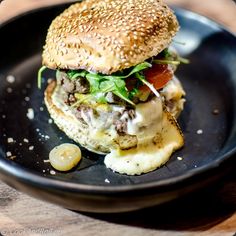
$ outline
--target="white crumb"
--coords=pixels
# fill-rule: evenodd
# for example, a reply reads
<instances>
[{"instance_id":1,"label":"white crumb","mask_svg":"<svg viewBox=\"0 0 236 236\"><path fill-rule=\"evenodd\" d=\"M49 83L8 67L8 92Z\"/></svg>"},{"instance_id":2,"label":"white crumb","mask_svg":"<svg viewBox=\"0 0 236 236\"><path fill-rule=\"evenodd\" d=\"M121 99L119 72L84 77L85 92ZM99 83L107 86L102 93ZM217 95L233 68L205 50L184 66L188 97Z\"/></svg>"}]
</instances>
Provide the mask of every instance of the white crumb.
<instances>
[{"instance_id":1,"label":"white crumb","mask_svg":"<svg viewBox=\"0 0 236 236\"><path fill-rule=\"evenodd\" d=\"M40 111L44 111L44 108L42 107L40 107Z\"/></svg>"},{"instance_id":2,"label":"white crumb","mask_svg":"<svg viewBox=\"0 0 236 236\"><path fill-rule=\"evenodd\" d=\"M6 81L9 83L14 83L15 81L15 77L13 75L9 75L6 77Z\"/></svg>"},{"instance_id":3,"label":"white crumb","mask_svg":"<svg viewBox=\"0 0 236 236\"><path fill-rule=\"evenodd\" d=\"M7 91L8 93L12 93L13 89L9 87L8 86Z\"/></svg>"},{"instance_id":4,"label":"white crumb","mask_svg":"<svg viewBox=\"0 0 236 236\"><path fill-rule=\"evenodd\" d=\"M200 130L197 130L197 134L203 134L203 130L202 129L198 129Z\"/></svg>"},{"instance_id":5,"label":"white crumb","mask_svg":"<svg viewBox=\"0 0 236 236\"><path fill-rule=\"evenodd\" d=\"M37 132L39 132L41 130L37 128L36 131Z\"/></svg>"},{"instance_id":6,"label":"white crumb","mask_svg":"<svg viewBox=\"0 0 236 236\"><path fill-rule=\"evenodd\" d=\"M29 143L29 140L25 138L22 140L26 143Z\"/></svg>"},{"instance_id":7,"label":"white crumb","mask_svg":"<svg viewBox=\"0 0 236 236\"><path fill-rule=\"evenodd\" d=\"M52 119L48 119L48 123L51 124L53 123L53 120Z\"/></svg>"},{"instance_id":8,"label":"white crumb","mask_svg":"<svg viewBox=\"0 0 236 236\"><path fill-rule=\"evenodd\" d=\"M57 174L56 173L54 170L50 170L50 174L53 175Z\"/></svg>"},{"instance_id":9,"label":"white crumb","mask_svg":"<svg viewBox=\"0 0 236 236\"><path fill-rule=\"evenodd\" d=\"M29 150L31 151L34 150L34 146L29 146Z\"/></svg>"},{"instance_id":10,"label":"white crumb","mask_svg":"<svg viewBox=\"0 0 236 236\"><path fill-rule=\"evenodd\" d=\"M51 138L47 135L45 135L45 139L47 140Z\"/></svg>"},{"instance_id":11,"label":"white crumb","mask_svg":"<svg viewBox=\"0 0 236 236\"><path fill-rule=\"evenodd\" d=\"M181 161L182 160L184 159L181 157L177 157L177 159Z\"/></svg>"},{"instance_id":12,"label":"white crumb","mask_svg":"<svg viewBox=\"0 0 236 236\"><path fill-rule=\"evenodd\" d=\"M109 183L111 182L107 179L105 179L106 184L107 183Z\"/></svg>"},{"instance_id":13,"label":"white crumb","mask_svg":"<svg viewBox=\"0 0 236 236\"><path fill-rule=\"evenodd\" d=\"M34 110L31 108L29 108L27 114L26 115L30 120L34 119Z\"/></svg>"},{"instance_id":14,"label":"white crumb","mask_svg":"<svg viewBox=\"0 0 236 236\"><path fill-rule=\"evenodd\" d=\"M25 97L25 101L28 101L26 102L30 101L30 98L29 97Z\"/></svg>"},{"instance_id":15,"label":"white crumb","mask_svg":"<svg viewBox=\"0 0 236 236\"><path fill-rule=\"evenodd\" d=\"M44 160L44 163L46 163L50 162L49 158L48 160Z\"/></svg>"},{"instance_id":16,"label":"white crumb","mask_svg":"<svg viewBox=\"0 0 236 236\"><path fill-rule=\"evenodd\" d=\"M5 119L6 117L6 115L2 115L2 118Z\"/></svg>"},{"instance_id":17,"label":"white crumb","mask_svg":"<svg viewBox=\"0 0 236 236\"><path fill-rule=\"evenodd\" d=\"M9 143L13 143L14 141L14 139L10 137L7 139L8 144Z\"/></svg>"},{"instance_id":18,"label":"white crumb","mask_svg":"<svg viewBox=\"0 0 236 236\"><path fill-rule=\"evenodd\" d=\"M7 157L11 157L12 155L13 154L9 151L7 152L6 153Z\"/></svg>"}]
</instances>

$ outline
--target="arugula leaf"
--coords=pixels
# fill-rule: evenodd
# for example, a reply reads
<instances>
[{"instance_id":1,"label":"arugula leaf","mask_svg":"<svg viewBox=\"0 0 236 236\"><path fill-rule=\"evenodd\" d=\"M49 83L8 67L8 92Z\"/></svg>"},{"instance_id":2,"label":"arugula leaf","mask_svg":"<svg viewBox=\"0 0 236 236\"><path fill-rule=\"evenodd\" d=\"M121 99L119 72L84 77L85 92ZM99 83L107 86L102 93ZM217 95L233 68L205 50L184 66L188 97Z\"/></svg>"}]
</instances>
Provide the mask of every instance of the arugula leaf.
<instances>
[{"instance_id":1,"label":"arugula leaf","mask_svg":"<svg viewBox=\"0 0 236 236\"><path fill-rule=\"evenodd\" d=\"M168 64L179 65L181 62L179 60L175 60L161 59L154 59L153 62L157 64Z\"/></svg>"},{"instance_id":2,"label":"arugula leaf","mask_svg":"<svg viewBox=\"0 0 236 236\"><path fill-rule=\"evenodd\" d=\"M181 57L176 53L176 54L168 50L168 48L164 49L159 55L160 55L160 59L158 58L154 58L152 62L159 64L167 64L178 65L182 63L184 64L188 64L190 61L188 59ZM164 59L161 58L164 57Z\"/></svg>"},{"instance_id":3,"label":"arugula leaf","mask_svg":"<svg viewBox=\"0 0 236 236\"><path fill-rule=\"evenodd\" d=\"M105 99L105 94L101 92L97 92L94 96L95 98L98 103L102 103L106 104L107 102L106 97Z\"/></svg>"},{"instance_id":4,"label":"arugula leaf","mask_svg":"<svg viewBox=\"0 0 236 236\"><path fill-rule=\"evenodd\" d=\"M109 80L102 82L100 86L101 92L105 93L109 92L112 92L119 97L129 103L134 106L135 105L129 98L129 93L126 87L125 81L121 79L115 78L113 79L115 80Z\"/></svg>"},{"instance_id":5,"label":"arugula leaf","mask_svg":"<svg viewBox=\"0 0 236 236\"><path fill-rule=\"evenodd\" d=\"M129 97L131 100L136 96L139 94L139 90L135 87L129 92Z\"/></svg>"},{"instance_id":6,"label":"arugula leaf","mask_svg":"<svg viewBox=\"0 0 236 236\"><path fill-rule=\"evenodd\" d=\"M88 73L86 76L86 78L89 82L90 86L90 93L94 93L99 91L100 89L100 82L101 84L102 77L97 74Z\"/></svg>"},{"instance_id":7,"label":"arugula leaf","mask_svg":"<svg viewBox=\"0 0 236 236\"><path fill-rule=\"evenodd\" d=\"M133 74L135 74L135 73L151 67L152 67L152 64L151 64L147 62L142 62L144 63L141 63L133 67L133 68L127 75L121 76L113 76L111 77L116 78L125 79L129 77Z\"/></svg>"},{"instance_id":8,"label":"arugula leaf","mask_svg":"<svg viewBox=\"0 0 236 236\"><path fill-rule=\"evenodd\" d=\"M144 75L141 72L146 69L152 67L151 63L145 61L145 62L139 64L131 68L118 73L115 73L111 75L106 75L95 73L88 72L84 70L76 71L71 70L67 72L69 78L74 79L79 76L83 77L87 79L90 85L90 95L95 98L95 100L102 103L107 102L105 95L106 93L111 92L133 106L135 106L131 99L139 92L137 86L130 91L127 89L125 80L133 75L140 81L144 84L148 86L153 93L158 97L160 96L159 94L152 84L151 84L146 80ZM83 102L80 100L73 105ZM167 50L165 53L169 53ZM166 60L165 61L167 64Z\"/></svg>"},{"instance_id":9,"label":"arugula leaf","mask_svg":"<svg viewBox=\"0 0 236 236\"><path fill-rule=\"evenodd\" d=\"M177 58L179 62L185 64L189 64L190 62L190 60L189 59L178 56Z\"/></svg>"},{"instance_id":10,"label":"arugula leaf","mask_svg":"<svg viewBox=\"0 0 236 236\"><path fill-rule=\"evenodd\" d=\"M126 85L124 81L120 79L121 80L117 80L117 78L114 82L115 84L115 88L116 88L113 92L122 99L134 106L136 105L129 99L129 93L127 87L126 89Z\"/></svg>"},{"instance_id":11,"label":"arugula leaf","mask_svg":"<svg viewBox=\"0 0 236 236\"><path fill-rule=\"evenodd\" d=\"M120 75L113 74L111 75L104 75L96 73L91 73L83 70L81 71L71 71L67 72L68 75L70 79L73 79L79 76L84 77L87 79L90 85L90 92L94 97L103 101L104 103L105 99L105 93L109 92L113 92L116 95L130 104L134 106L135 104L129 99L130 95L128 89L126 88L126 84L125 79L136 73L151 67L152 65L146 61L135 66L126 74L123 74L126 72L124 72Z\"/></svg>"},{"instance_id":12,"label":"arugula leaf","mask_svg":"<svg viewBox=\"0 0 236 236\"><path fill-rule=\"evenodd\" d=\"M41 89L42 79L42 73L48 68L46 66L42 66L38 71L38 75L37 84L38 88Z\"/></svg>"},{"instance_id":13,"label":"arugula leaf","mask_svg":"<svg viewBox=\"0 0 236 236\"><path fill-rule=\"evenodd\" d=\"M164 58L168 58L172 56L168 49L169 48L164 49L159 55L162 57L163 55Z\"/></svg>"},{"instance_id":14,"label":"arugula leaf","mask_svg":"<svg viewBox=\"0 0 236 236\"><path fill-rule=\"evenodd\" d=\"M175 39L172 40L172 41L177 44L184 45L186 45L186 42L179 41Z\"/></svg>"},{"instance_id":15,"label":"arugula leaf","mask_svg":"<svg viewBox=\"0 0 236 236\"><path fill-rule=\"evenodd\" d=\"M79 71L73 70L69 70L67 73L68 77L73 80L74 79L76 79L78 77L85 77L88 72L84 70Z\"/></svg>"}]
</instances>

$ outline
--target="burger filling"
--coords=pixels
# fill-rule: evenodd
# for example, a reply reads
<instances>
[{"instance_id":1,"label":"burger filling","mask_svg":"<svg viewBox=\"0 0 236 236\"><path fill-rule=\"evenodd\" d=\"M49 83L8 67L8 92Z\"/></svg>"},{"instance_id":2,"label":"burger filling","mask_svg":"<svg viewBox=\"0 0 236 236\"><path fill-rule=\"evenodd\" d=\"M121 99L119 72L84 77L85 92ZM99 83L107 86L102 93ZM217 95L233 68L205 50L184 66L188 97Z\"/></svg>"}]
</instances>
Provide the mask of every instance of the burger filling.
<instances>
[{"instance_id":1,"label":"burger filling","mask_svg":"<svg viewBox=\"0 0 236 236\"><path fill-rule=\"evenodd\" d=\"M161 95L164 103L169 111L176 117L183 108L184 99L182 98L185 94L179 81L174 75L174 71L180 63L187 63L187 60L180 57L173 51L165 49L159 55L133 67L110 75L105 75L97 73L92 73L85 70L57 70L57 81L65 93L63 98L66 104L70 106L77 107L79 113L81 105L90 103L89 101L95 101L101 104L113 104L124 105L131 109L137 104L141 102L145 102L151 99L155 96L159 97ZM39 86L41 86L41 74L39 77Z\"/></svg>"},{"instance_id":2,"label":"burger filling","mask_svg":"<svg viewBox=\"0 0 236 236\"><path fill-rule=\"evenodd\" d=\"M54 102L63 101L65 105L71 107L71 111L79 121L90 127L91 132L97 135L103 132L108 132L110 137L116 139L118 134L119 140L118 142L121 149L131 148L149 137L152 132L152 139L158 131L157 120L161 120L162 116L163 104L173 116L177 117L183 108L185 93L179 81L174 75L174 71L181 62L186 63L185 59L181 58L175 53L165 49L159 55L133 67L110 75L89 72L84 70L58 70L56 75L58 87L54 95ZM124 139L129 135L129 143ZM143 135L138 138L138 134Z\"/></svg>"}]
</instances>

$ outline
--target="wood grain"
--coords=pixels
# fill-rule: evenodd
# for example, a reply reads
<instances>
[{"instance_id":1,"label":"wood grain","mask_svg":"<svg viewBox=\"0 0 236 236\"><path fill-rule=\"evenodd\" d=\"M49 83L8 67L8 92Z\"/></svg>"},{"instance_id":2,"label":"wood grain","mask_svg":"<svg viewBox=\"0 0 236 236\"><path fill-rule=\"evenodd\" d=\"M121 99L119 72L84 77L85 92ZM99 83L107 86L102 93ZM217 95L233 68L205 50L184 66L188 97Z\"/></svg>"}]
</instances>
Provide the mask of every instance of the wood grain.
<instances>
[{"instance_id":1,"label":"wood grain","mask_svg":"<svg viewBox=\"0 0 236 236\"><path fill-rule=\"evenodd\" d=\"M177 201L157 207L132 213L113 215L87 214L71 211L36 199L19 192L0 182L0 234L5 235L83 235L85 236L90 235L134 236L150 235L171 236L200 235L233 236L236 231L236 171L227 176L214 186L209 189L194 194ZM229 0L209 0L205 1L193 0L167 0L166 2L170 4L174 4L200 13L214 19L223 24L232 31L236 33L236 4ZM0 23L20 13L33 8L58 2L63 2L60 0L17 0L4 0L0 5Z\"/></svg>"},{"instance_id":2,"label":"wood grain","mask_svg":"<svg viewBox=\"0 0 236 236\"><path fill-rule=\"evenodd\" d=\"M232 174L210 189L193 194L196 196L189 196L175 202L133 213L118 214L114 215L108 214L104 215L96 214L86 214L72 211L50 204L35 199L16 191L0 182L0 232L5 233L12 236L11 232L21 232L28 233L22 235L40 235L44 234L49 235L94 235L98 236L107 235L134 235L138 236L147 235L174 235L221 235L232 236L236 231L236 216L235 212L236 208L236 175Z\"/></svg>"}]
</instances>

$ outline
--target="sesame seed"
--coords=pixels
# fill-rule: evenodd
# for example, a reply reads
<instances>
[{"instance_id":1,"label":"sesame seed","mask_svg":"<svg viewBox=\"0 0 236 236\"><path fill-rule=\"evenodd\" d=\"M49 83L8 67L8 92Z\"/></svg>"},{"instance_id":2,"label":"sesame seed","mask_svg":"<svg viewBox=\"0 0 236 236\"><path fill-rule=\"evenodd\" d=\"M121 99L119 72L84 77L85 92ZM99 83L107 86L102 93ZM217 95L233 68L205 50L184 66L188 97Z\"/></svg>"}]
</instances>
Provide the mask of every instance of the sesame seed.
<instances>
[{"instance_id":1,"label":"sesame seed","mask_svg":"<svg viewBox=\"0 0 236 236\"><path fill-rule=\"evenodd\" d=\"M29 140L25 138L22 140L26 143L29 143Z\"/></svg>"},{"instance_id":2,"label":"sesame seed","mask_svg":"<svg viewBox=\"0 0 236 236\"><path fill-rule=\"evenodd\" d=\"M50 174L52 175L56 175L56 172L54 170L50 170Z\"/></svg>"}]
</instances>

